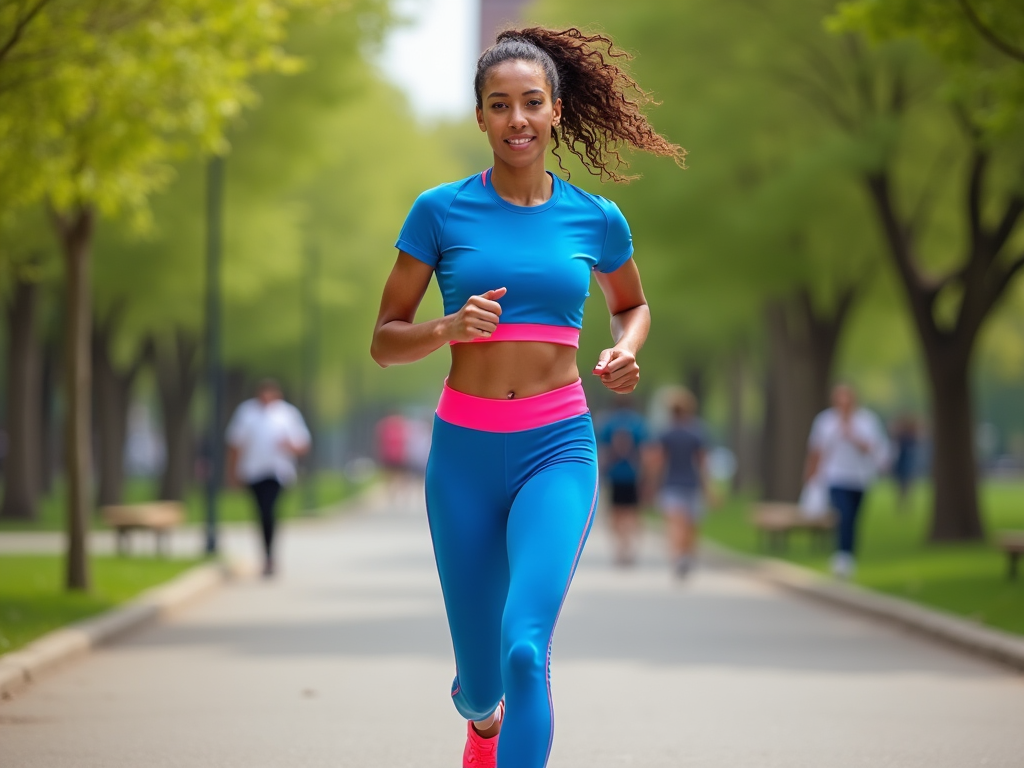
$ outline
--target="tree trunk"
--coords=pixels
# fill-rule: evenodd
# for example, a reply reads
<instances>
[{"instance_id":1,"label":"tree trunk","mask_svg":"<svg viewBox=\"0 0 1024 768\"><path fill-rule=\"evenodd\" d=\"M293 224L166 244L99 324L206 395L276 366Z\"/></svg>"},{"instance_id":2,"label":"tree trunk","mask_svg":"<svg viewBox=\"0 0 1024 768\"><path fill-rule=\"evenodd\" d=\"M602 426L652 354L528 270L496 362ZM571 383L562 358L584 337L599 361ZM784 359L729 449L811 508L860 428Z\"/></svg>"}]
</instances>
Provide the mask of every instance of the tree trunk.
<instances>
[{"instance_id":1,"label":"tree trunk","mask_svg":"<svg viewBox=\"0 0 1024 768\"><path fill-rule=\"evenodd\" d=\"M117 326L116 311L103 322L98 322L94 325L92 352L95 382L95 398L97 421L98 453L97 457L99 484L97 499L98 505L119 504L123 499L124 477L124 455L127 436L128 414L133 386L138 374L148 358L148 344L144 344L136 358L125 371L118 370L112 359L111 349Z\"/></svg>"},{"instance_id":2,"label":"tree trunk","mask_svg":"<svg viewBox=\"0 0 1024 768\"><path fill-rule=\"evenodd\" d=\"M831 372L839 337L856 293L856 287L850 287L841 294L829 316L822 317L815 310L809 294L803 290L789 301L771 303L765 312L769 344L768 376L762 470L762 496L768 500L796 502L802 488L808 436L815 416L828 405Z\"/></svg>"},{"instance_id":3,"label":"tree trunk","mask_svg":"<svg viewBox=\"0 0 1024 768\"><path fill-rule=\"evenodd\" d=\"M86 206L80 206L68 214L53 213L53 218L61 243L64 259L66 291L65 311L66 383L66 415L67 541L66 585L69 590L88 590L90 585L87 549L87 537L89 524L91 455L91 370L90 361L91 311L91 245L94 228L94 211Z\"/></svg>"},{"instance_id":4,"label":"tree trunk","mask_svg":"<svg viewBox=\"0 0 1024 768\"><path fill-rule=\"evenodd\" d=\"M706 370L704 366L693 364L685 365L683 380L686 386L697 400L699 407L703 407L706 393Z\"/></svg>"},{"instance_id":5,"label":"tree trunk","mask_svg":"<svg viewBox=\"0 0 1024 768\"><path fill-rule=\"evenodd\" d=\"M981 540L984 534L977 494L978 478L976 458L973 411L970 393L968 363L943 359L949 355L930 353L926 348L931 394L933 433L932 475L934 486L933 510L929 538L935 542Z\"/></svg>"},{"instance_id":6,"label":"tree trunk","mask_svg":"<svg viewBox=\"0 0 1024 768\"><path fill-rule=\"evenodd\" d=\"M9 329L7 407L8 452L4 465L4 492L0 519L33 520L37 517L37 508L40 485L40 407L41 347L37 334L37 315L39 288L36 283L16 279L7 315Z\"/></svg>"},{"instance_id":7,"label":"tree trunk","mask_svg":"<svg viewBox=\"0 0 1024 768\"><path fill-rule=\"evenodd\" d=\"M157 381L161 402L166 451L166 463L160 487L160 499L183 501L188 481L191 476L194 457L193 434L189 417L189 411L198 380L198 369L196 363L199 347L198 342L182 330L178 328L171 343L157 347L156 366Z\"/></svg>"},{"instance_id":8,"label":"tree trunk","mask_svg":"<svg viewBox=\"0 0 1024 768\"><path fill-rule=\"evenodd\" d=\"M884 172L866 178L866 183L909 305L928 370L933 422L933 462L934 500L929 538L933 541L969 541L982 539L984 532L978 500L978 475L974 450L974 428L970 387L970 361L978 333L1009 285L1024 268L1024 253L1006 264L998 255L1005 249L1024 208L1024 196L1010 196L1000 221L995 227L985 227L982 216L984 179L989 157L977 148L968 181L966 218L970 225L969 250L963 266L940 279L926 278L918 265L913 228L902 220L892 198L889 178ZM936 319L935 306L943 288L955 284L960 288L962 299L954 322L941 323Z\"/></svg>"},{"instance_id":9,"label":"tree trunk","mask_svg":"<svg viewBox=\"0 0 1024 768\"><path fill-rule=\"evenodd\" d=\"M730 446L734 453L736 466L732 481L733 490L739 492L748 491L755 487L760 476L759 436L746 407L749 371L749 362L745 353L738 353L728 364L728 430Z\"/></svg>"},{"instance_id":10,"label":"tree trunk","mask_svg":"<svg viewBox=\"0 0 1024 768\"><path fill-rule=\"evenodd\" d=\"M55 411L57 388L57 381L60 375L59 368L59 344L47 342L42 346L42 356L39 413L39 454L40 458L39 493L44 496L52 492L59 461L59 450L55 427L56 418Z\"/></svg>"},{"instance_id":11,"label":"tree trunk","mask_svg":"<svg viewBox=\"0 0 1024 768\"><path fill-rule=\"evenodd\" d=\"M792 305L775 302L766 309L766 326L769 344L768 375L769 379L768 388L762 492L766 500L795 502L800 495L807 437L811 423L818 410L818 398L815 392L805 333Z\"/></svg>"}]
</instances>

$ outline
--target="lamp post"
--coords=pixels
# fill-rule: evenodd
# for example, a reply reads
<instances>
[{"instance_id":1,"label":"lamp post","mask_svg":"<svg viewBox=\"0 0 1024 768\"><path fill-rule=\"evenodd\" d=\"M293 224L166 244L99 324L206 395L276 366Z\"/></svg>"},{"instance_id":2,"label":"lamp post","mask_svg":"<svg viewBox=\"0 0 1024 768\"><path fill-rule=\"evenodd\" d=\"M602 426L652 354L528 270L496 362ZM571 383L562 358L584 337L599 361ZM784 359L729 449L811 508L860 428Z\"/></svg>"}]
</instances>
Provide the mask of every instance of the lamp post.
<instances>
[{"instance_id":1,"label":"lamp post","mask_svg":"<svg viewBox=\"0 0 1024 768\"><path fill-rule=\"evenodd\" d=\"M218 551L217 522L217 501L224 470L223 437L221 433L223 404L223 393L221 363L221 269L224 160L223 156L213 156L207 164L207 192L206 289L205 348L206 374L209 408L207 429L208 459L207 469L205 531L205 553L213 556Z\"/></svg>"},{"instance_id":2,"label":"lamp post","mask_svg":"<svg viewBox=\"0 0 1024 768\"><path fill-rule=\"evenodd\" d=\"M315 486L317 463L317 418L315 382L318 365L320 319L316 288L319 281L320 257L318 246L307 239L302 292L303 307L305 308L302 370L303 404L306 419L313 438L310 451L306 459L306 475L303 485L303 512L309 515L316 506Z\"/></svg>"}]
</instances>

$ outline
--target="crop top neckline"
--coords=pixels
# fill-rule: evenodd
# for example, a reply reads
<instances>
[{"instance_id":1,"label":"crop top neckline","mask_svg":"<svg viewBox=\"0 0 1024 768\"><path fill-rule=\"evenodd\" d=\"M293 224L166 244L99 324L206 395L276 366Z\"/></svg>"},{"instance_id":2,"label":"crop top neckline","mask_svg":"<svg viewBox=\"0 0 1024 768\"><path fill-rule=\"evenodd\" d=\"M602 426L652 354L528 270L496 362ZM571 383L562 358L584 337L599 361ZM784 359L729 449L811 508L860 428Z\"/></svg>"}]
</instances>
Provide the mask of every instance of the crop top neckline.
<instances>
[{"instance_id":1,"label":"crop top neckline","mask_svg":"<svg viewBox=\"0 0 1024 768\"><path fill-rule=\"evenodd\" d=\"M561 180L549 171L545 171L552 179L552 192L548 200L536 206L521 206L511 203L500 196L494 188L490 178L492 168L488 168L480 174L480 179L489 196L499 205L505 209L518 214L530 215L540 213L549 209L555 205L562 194L562 187Z\"/></svg>"}]
</instances>

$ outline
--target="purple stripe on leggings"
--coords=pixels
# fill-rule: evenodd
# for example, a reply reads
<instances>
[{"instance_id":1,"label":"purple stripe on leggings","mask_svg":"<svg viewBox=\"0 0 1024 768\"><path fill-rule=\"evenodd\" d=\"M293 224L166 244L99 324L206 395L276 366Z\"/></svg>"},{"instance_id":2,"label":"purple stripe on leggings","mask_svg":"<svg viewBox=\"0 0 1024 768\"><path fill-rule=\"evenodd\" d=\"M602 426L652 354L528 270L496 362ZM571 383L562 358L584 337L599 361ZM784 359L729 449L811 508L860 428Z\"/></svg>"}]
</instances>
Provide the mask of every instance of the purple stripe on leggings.
<instances>
[{"instance_id":1,"label":"purple stripe on leggings","mask_svg":"<svg viewBox=\"0 0 1024 768\"><path fill-rule=\"evenodd\" d=\"M551 690L551 681L550 670L553 635L573 577L579 561L585 541L594 513L598 496L599 476L596 480L590 510L580 538L573 562L553 625L547 648L547 661L546 680L550 719L549 741L544 763L546 766L553 743L554 721L553 700Z\"/></svg>"}]
</instances>

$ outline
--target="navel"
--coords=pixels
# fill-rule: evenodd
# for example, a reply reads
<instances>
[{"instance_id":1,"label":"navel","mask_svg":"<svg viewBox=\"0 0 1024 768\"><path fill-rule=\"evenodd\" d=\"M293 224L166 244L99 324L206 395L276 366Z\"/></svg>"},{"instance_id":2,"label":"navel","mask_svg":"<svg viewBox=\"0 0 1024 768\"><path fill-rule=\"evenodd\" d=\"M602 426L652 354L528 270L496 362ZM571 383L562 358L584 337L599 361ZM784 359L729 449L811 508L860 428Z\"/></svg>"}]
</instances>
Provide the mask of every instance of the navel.
<instances>
[{"instance_id":1,"label":"navel","mask_svg":"<svg viewBox=\"0 0 1024 768\"><path fill-rule=\"evenodd\" d=\"M511 390L510 390L507 395L507 399L513 399L515 396L515 392Z\"/></svg>"}]
</instances>

